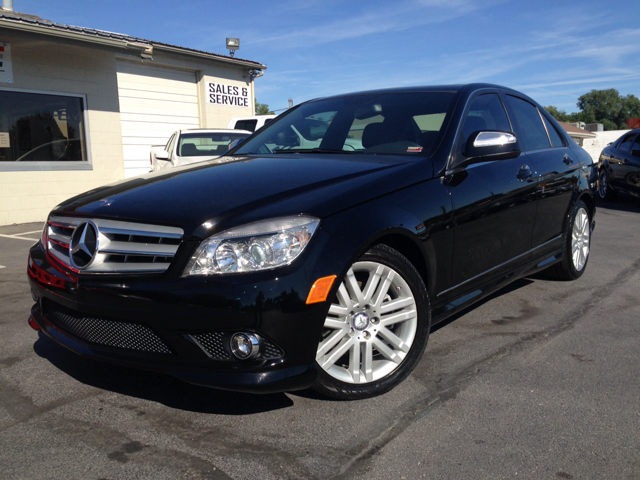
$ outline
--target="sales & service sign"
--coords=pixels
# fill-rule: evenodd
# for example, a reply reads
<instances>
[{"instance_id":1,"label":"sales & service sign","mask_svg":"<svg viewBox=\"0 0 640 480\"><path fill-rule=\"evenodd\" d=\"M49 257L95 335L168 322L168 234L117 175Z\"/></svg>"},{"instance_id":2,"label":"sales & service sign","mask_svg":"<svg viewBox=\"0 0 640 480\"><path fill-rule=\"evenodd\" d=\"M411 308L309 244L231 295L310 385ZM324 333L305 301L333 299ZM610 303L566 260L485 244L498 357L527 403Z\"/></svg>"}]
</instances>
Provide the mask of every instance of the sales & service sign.
<instances>
[{"instance_id":1,"label":"sales & service sign","mask_svg":"<svg viewBox=\"0 0 640 480\"><path fill-rule=\"evenodd\" d=\"M249 88L212 82L208 82L208 86L207 97L208 98L207 102L211 104L222 105L237 107L244 107L249 108L251 105L249 99Z\"/></svg>"}]
</instances>

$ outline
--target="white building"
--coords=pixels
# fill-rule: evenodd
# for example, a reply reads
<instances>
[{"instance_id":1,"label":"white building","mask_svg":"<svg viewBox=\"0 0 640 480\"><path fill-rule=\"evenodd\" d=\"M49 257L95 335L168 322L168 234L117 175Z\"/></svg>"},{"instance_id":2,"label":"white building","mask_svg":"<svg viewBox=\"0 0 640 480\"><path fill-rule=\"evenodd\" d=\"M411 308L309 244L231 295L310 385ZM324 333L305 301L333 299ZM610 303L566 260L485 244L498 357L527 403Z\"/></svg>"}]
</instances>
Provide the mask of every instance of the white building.
<instances>
[{"instance_id":1,"label":"white building","mask_svg":"<svg viewBox=\"0 0 640 480\"><path fill-rule=\"evenodd\" d=\"M176 128L225 128L232 117L254 115L254 80L267 67L257 62L174 46L114 33L53 23L35 16L0 9L0 225L44 220L48 212L59 202L87 190L131 176L149 172L149 146L164 143Z\"/></svg>"}]
</instances>

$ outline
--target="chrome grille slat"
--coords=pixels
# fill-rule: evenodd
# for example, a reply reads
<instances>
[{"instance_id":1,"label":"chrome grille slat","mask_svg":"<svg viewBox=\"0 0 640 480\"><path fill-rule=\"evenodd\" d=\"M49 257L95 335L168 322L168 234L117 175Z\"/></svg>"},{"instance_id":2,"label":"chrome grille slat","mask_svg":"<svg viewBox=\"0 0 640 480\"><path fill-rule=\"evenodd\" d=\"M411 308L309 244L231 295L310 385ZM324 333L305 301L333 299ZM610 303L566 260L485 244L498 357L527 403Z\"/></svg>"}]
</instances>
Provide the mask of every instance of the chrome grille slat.
<instances>
[{"instance_id":1,"label":"chrome grille slat","mask_svg":"<svg viewBox=\"0 0 640 480\"><path fill-rule=\"evenodd\" d=\"M115 234L135 236L143 236L163 238L167 238L180 239L183 233L166 233L150 230L140 230L136 231L126 230L115 228L103 227L105 228L101 228L101 233L108 234Z\"/></svg>"},{"instance_id":2,"label":"chrome grille slat","mask_svg":"<svg viewBox=\"0 0 640 480\"><path fill-rule=\"evenodd\" d=\"M71 218L54 216L49 219L47 233L49 238L48 251L62 263L71 267L68 248L75 228L85 222L91 222L97 229L97 249L93 261L80 271L84 273L160 273L169 268L171 261L178 249L184 232L181 228L90 218Z\"/></svg>"},{"instance_id":3,"label":"chrome grille slat","mask_svg":"<svg viewBox=\"0 0 640 480\"><path fill-rule=\"evenodd\" d=\"M157 256L161 255L166 256L173 256L177 249L177 245L163 244L143 244L115 241L110 241L106 247L100 247L99 252L102 253L114 253L136 255L146 255Z\"/></svg>"},{"instance_id":4,"label":"chrome grille slat","mask_svg":"<svg viewBox=\"0 0 640 480\"><path fill-rule=\"evenodd\" d=\"M69 243L71 239L71 235L65 235L51 231L48 233L48 237L53 240L66 244L68 246Z\"/></svg>"}]
</instances>

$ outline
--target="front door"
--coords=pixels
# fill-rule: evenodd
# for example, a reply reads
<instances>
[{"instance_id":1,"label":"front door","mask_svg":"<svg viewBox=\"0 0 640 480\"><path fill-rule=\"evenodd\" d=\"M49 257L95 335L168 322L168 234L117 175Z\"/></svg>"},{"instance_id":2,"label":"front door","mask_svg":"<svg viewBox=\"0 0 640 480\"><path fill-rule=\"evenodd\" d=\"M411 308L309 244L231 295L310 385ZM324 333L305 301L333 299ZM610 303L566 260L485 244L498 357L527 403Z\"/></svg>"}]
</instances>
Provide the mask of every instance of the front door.
<instances>
[{"instance_id":1,"label":"front door","mask_svg":"<svg viewBox=\"0 0 640 480\"><path fill-rule=\"evenodd\" d=\"M536 187L530 180L532 176L531 162L525 153L514 159L492 161L469 165L463 171L453 174L448 182L454 208L454 259L452 267L452 288L449 293L454 296L471 295L480 284L511 269L527 260L531 247L532 232L536 209ZM462 152L470 135L477 131L513 131L498 93L484 93L473 99L465 116L459 148Z\"/></svg>"}]
</instances>

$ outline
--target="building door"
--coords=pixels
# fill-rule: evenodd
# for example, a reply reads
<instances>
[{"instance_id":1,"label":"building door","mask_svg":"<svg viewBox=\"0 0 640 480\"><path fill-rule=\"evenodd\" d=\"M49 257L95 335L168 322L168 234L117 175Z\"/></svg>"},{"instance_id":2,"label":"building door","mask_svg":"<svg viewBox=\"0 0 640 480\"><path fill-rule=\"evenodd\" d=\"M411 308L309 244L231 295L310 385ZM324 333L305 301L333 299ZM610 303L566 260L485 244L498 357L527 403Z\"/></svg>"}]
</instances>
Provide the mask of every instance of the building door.
<instances>
[{"instance_id":1,"label":"building door","mask_svg":"<svg viewBox=\"0 0 640 480\"><path fill-rule=\"evenodd\" d=\"M176 129L195 128L200 127L197 89L195 72L169 68L118 59L117 66L118 91L120 107L125 177L146 173L150 170L149 154L151 145L164 145Z\"/></svg>"}]
</instances>

